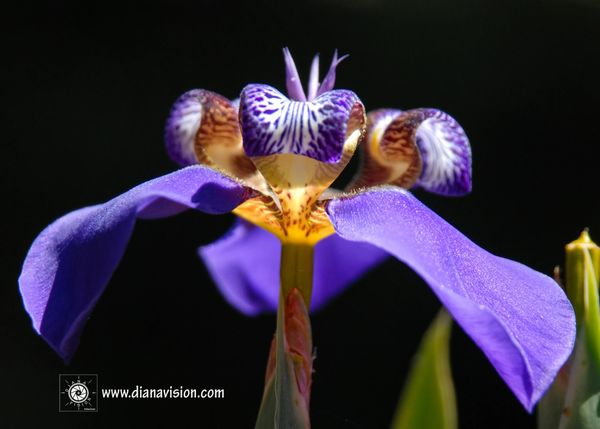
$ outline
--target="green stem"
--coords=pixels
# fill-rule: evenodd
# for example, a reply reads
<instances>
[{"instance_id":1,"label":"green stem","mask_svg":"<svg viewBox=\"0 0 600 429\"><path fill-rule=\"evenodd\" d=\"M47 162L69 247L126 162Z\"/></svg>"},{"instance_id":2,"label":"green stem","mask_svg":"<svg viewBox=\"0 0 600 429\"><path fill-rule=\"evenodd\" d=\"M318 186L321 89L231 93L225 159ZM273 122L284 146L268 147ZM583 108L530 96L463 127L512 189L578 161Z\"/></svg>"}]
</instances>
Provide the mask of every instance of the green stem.
<instances>
[{"instance_id":1,"label":"green stem","mask_svg":"<svg viewBox=\"0 0 600 429\"><path fill-rule=\"evenodd\" d=\"M271 349L269 361L275 365L268 365L265 389L255 429L310 429L309 402L312 367L312 338L308 311L312 289L314 250L313 246L298 244L287 244L282 244L280 274L280 292L275 339Z\"/></svg>"},{"instance_id":2,"label":"green stem","mask_svg":"<svg viewBox=\"0 0 600 429\"><path fill-rule=\"evenodd\" d=\"M300 292L304 300L306 307L309 308L312 290L313 272L314 248L312 245L297 244L288 244L284 243L282 246L280 271L281 291L284 301L292 289L297 288Z\"/></svg>"}]
</instances>

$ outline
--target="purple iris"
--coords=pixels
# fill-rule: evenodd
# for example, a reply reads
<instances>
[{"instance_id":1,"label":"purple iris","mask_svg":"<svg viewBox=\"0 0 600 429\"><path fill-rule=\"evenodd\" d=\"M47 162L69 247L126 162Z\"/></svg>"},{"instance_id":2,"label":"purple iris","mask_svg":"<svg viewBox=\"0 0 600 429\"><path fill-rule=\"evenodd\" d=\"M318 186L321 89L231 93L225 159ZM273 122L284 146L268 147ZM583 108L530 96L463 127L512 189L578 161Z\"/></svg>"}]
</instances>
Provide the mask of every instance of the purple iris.
<instances>
[{"instance_id":1,"label":"purple iris","mask_svg":"<svg viewBox=\"0 0 600 429\"><path fill-rule=\"evenodd\" d=\"M224 297L241 312L250 315L277 309L279 289L279 265L282 242L315 246L311 309L317 309L390 254L417 271L464 330L475 341L523 405L531 411L571 352L576 332L573 308L559 286L550 278L516 262L487 253L418 201L407 189L417 187L442 195L463 195L471 190L471 154L467 136L455 120L437 109L377 110L366 115L362 101L350 90L333 90L338 56L319 85L318 58L313 62L307 93L303 90L292 56L285 50L288 97L268 85L250 84L243 89L238 103L206 90L192 90L177 99L166 125L166 142L169 155L184 168L142 184L105 203L77 210L56 220L36 238L26 257L18 284L35 329L65 361L71 358L77 346L83 327L123 255L137 219L163 218L191 209L213 214L233 212L241 218L224 238L198 250ZM359 145L362 149L362 166L353 181L342 191L329 188Z\"/></svg>"}]
</instances>

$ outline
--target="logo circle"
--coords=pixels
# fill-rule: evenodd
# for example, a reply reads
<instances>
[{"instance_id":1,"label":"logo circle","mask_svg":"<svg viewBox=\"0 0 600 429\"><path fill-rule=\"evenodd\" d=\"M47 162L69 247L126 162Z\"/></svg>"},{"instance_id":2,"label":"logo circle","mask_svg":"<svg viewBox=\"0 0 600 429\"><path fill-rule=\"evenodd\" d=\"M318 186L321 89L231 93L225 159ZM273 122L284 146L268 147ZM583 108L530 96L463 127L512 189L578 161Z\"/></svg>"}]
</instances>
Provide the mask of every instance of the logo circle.
<instances>
[{"instance_id":1,"label":"logo circle","mask_svg":"<svg viewBox=\"0 0 600 429\"><path fill-rule=\"evenodd\" d=\"M78 404L86 401L89 397L89 390L85 384L78 382L79 383L74 383L68 388L67 392L69 399L73 402Z\"/></svg>"}]
</instances>

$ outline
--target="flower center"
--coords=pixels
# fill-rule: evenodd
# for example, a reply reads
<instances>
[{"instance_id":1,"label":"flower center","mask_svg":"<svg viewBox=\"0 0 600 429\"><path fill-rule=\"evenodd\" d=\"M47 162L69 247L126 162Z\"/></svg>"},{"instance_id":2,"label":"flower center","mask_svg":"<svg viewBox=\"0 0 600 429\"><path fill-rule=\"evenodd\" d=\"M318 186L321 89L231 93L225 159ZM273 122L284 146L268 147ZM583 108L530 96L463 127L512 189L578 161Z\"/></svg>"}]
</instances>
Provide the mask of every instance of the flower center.
<instances>
[{"instance_id":1,"label":"flower center","mask_svg":"<svg viewBox=\"0 0 600 429\"><path fill-rule=\"evenodd\" d=\"M351 120L341 159L336 163L325 163L306 156L286 153L273 155L252 157L253 162L268 184L272 194L260 196L247 201L235 209L234 213L247 220L260 226L276 235L283 243L301 243L314 245L320 240L332 234L334 230L325 212L326 199L321 197L323 193L339 175L349 162L362 136L363 130L359 125L365 121L361 110L357 109Z\"/></svg>"},{"instance_id":2,"label":"flower center","mask_svg":"<svg viewBox=\"0 0 600 429\"><path fill-rule=\"evenodd\" d=\"M289 98L270 86L255 84L246 85L240 96L239 114L244 150L268 186L269 192L247 201L233 211L237 215L272 232L284 243L305 244L312 245L335 232L325 212L323 193L339 175L348 163L365 133L366 119L362 103L352 91L342 90L332 90L335 79L335 69L340 60L335 54L329 71L320 86L318 80L318 57L313 61L307 98L301 85L293 59L286 48L284 52L286 64L286 77Z\"/></svg>"}]
</instances>

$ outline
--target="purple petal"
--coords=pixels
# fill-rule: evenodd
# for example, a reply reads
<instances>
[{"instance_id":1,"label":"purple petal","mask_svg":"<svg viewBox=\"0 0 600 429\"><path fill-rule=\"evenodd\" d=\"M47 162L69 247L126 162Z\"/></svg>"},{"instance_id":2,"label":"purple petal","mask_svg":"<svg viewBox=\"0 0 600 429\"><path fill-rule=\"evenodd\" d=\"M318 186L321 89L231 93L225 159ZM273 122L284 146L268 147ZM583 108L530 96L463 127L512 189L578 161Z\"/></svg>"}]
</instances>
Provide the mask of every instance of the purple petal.
<instances>
[{"instance_id":1,"label":"purple petal","mask_svg":"<svg viewBox=\"0 0 600 429\"><path fill-rule=\"evenodd\" d=\"M449 115L436 109L415 109L424 112L426 118L419 127L416 135L417 145L421 153L423 164L423 170L417 184L428 191L446 196L457 196L466 194L471 191L471 151L469 141L462 127Z\"/></svg>"},{"instance_id":2,"label":"purple petal","mask_svg":"<svg viewBox=\"0 0 600 429\"><path fill-rule=\"evenodd\" d=\"M327 163L334 163L340 160L347 135L347 125L355 105L363 106L356 94L347 90L330 91L309 102L291 101L277 90L267 85L251 84L243 88L240 99L240 118L244 148L249 157L286 153L299 154Z\"/></svg>"},{"instance_id":3,"label":"purple petal","mask_svg":"<svg viewBox=\"0 0 600 429\"><path fill-rule=\"evenodd\" d=\"M307 100L303 89L295 63L291 54L287 47L283 49L286 71L286 85L289 97L293 100L298 101L305 101Z\"/></svg>"},{"instance_id":4,"label":"purple petal","mask_svg":"<svg viewBox=\"0 0 600 429\"><path fill-rule=\"evenodd\" d=\"M203 122L209 122L204 124L211 134L203 136L205 145L215 140L220 142L225 138L229 140L240 140L239 129L237 123L237 104L216 93L201 89L194 89L185 93L178 98L171 109L165 128L165 143L168 154L175 162L182 166L194 165L203 160L198 159L196 149L198 134ZM214 131L216 124L219 132ZM219 118L214 118L216 111Z\"/></svg>"},{"instance_id":5,"label":"purple petal","mask_svg":"<svg viewBox=\"0 0 600 429\"><path fill-rule=\"evenodd\" d=\"M26 257L19 280L20 289L25 307L32 319L34 327L64 360L69 360L77 347L81 332L88 317L121 259L137 218L149 219L170 216L191 208L213 214L229 212L249 196L245 187L213 170L200 166L192 166L144 183L103 204L74 211L58 219L44 230L34 241Z\"/></svg>"},{"instance_id":6,"label":"purple petal","mask_svg":"<svg viewBox=\"0 0 600 429\"><path fill-rule=\"evenodd\" d=\"M349 56L345 55L340 58L338 58L337 54L337 50L335 50L331 65L317 92L317 96L318 96L332 90L335 85L336 73L336 69L340 62Z\"/></svg>"},{"instance_id":7,"label":"purple petal","mask_svg":"<svg viewBox=\"0 0 600 429\"><path fill-rule=\"evenodd\" d=\"M421 203L408 192L397 187L386 187L330 202L328 213L336 230L343 238L370 243L388 251L411 267L424 278L455 319L482 350L524 406L530 411L549 385L571 352L575 336L575 319L571 304L555 281L548 277L516 262L495 256L477 246Z\"/></svg>"},{"instance_id":8,"label":"purple petal","mask_svg":"<svg viewBox=\"0 0 600 429\"><path fill-rule=\"evenodd\" d=\"M280 241L273 235L244 221L239 221L228 234L215 243L199 249L199 254L205 263L219 289L227 301L243 313L250 315L276 310L279 291L279 267L281 247ZM387 252L366 243L349 242L334 234L318 243L315 250L314 283L311 310L317 310L369 270L388 256Z\"/></svg>"}]
</instances>

